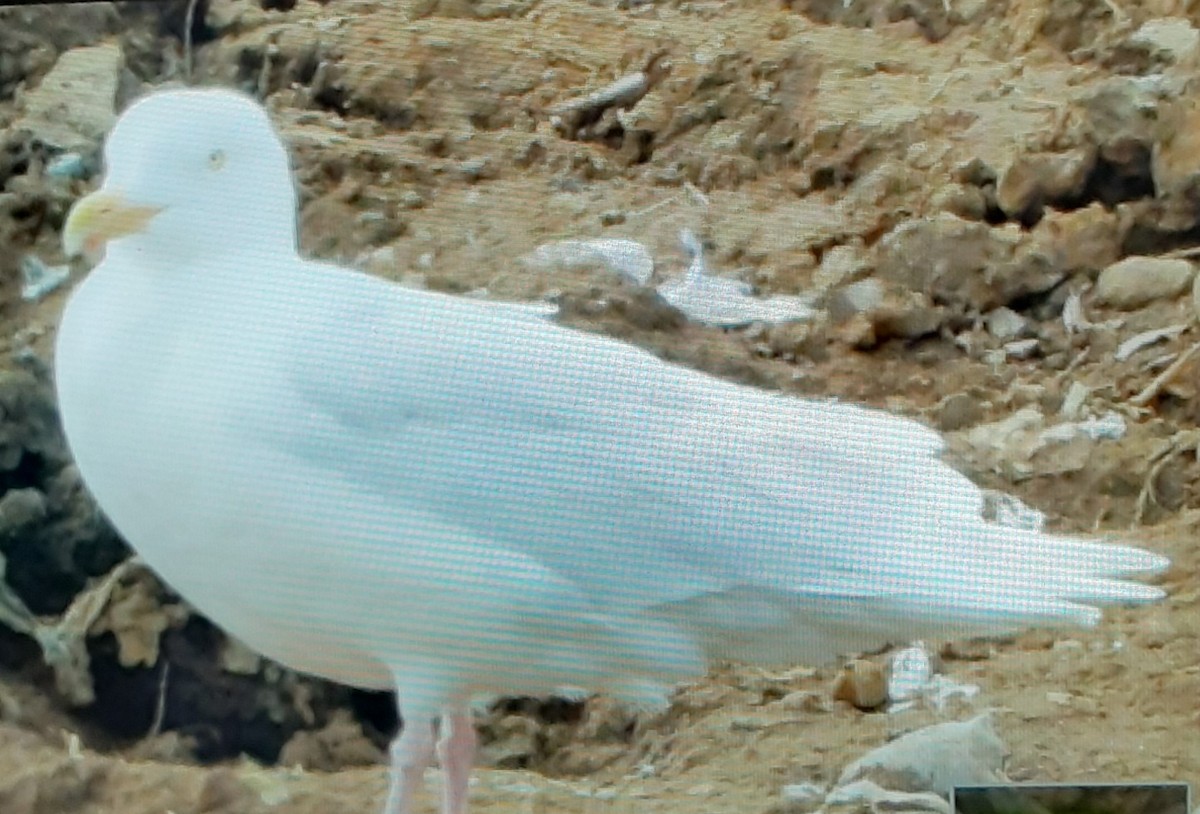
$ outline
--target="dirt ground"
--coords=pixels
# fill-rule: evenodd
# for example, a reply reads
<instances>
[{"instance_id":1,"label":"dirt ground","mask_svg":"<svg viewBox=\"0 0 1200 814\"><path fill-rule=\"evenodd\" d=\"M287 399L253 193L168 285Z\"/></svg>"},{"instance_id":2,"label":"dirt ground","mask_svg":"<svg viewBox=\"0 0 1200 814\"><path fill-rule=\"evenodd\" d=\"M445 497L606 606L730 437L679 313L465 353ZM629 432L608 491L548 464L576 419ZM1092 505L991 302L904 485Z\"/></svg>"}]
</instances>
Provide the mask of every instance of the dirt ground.
<instances>
[{"instance_id":1,"label":"dirt ground","mask_svg":"<svg viewBox=\"0 0 1200 814\"><path fill-rule=\"evenodd\" d=\"M57 234L69 203L95 183L97 138L75 148L90 171L67 182L48 173L57 149L31 130L27 97L70 49L108 43L122 49L110 77L118 107L147 87L184 79L240 87L265 97L293 150L302 191L302 242L307 253L442 290L522 298L560 294L571 322L620 336L719 375L804 395L831 394L917 417L947 432L955 459L980 483L1021 497L1062 530L1110 533L1172 557L1161 606L1110 612L1101 627L944 647L941 667L952 680L980 685L979 695L941 710L861 711L830 697L836 666L777 673L733 665L680 692L666 714L636 717L597 699L583 705L509 702L489 712L472 804L485 811L794 811L780 794L786 784L831 785L849 762L900 733L994 708L1014 781L1200 781L1200 466L1197 462L1197 306L1189 283L1106 284L1100 272L1126 256L1185 259L1200 240L1200 141L1196 141L1199 3L1170 0L794 0L790 3L480 0L238 2L200 3L186 54L184 6L132 4L0 9L0 309L5 347L47 361L63 289L32 303L21 298L21 257L62 263ZM0 630L0 811L4 814L118 814L376 811L387 786L381 748L394 725L386 700L305 681L238 653L146 575L122 578L104 615L86 631L95 698L71 704L27 637ZM806 322L725 330L688 323L641 290L598 271L532 270L518 261L542 244L571 237L625 237L644 243L668 277L688 264L677 242L684 227L701 236L713 271L738 276L768 295L819 293L819 317ZM126 554L78 495L49 421L30 421L42 442L2 438L27 450L0 478L4 490L34 485L48 497L43 525L0 528L8 582L36 614L51 619ZM1046 425L1113 414L1122 422L1119 437L1076 436L1048 447L1030 441ZM52 409L28 394L11 403L0 386L6 421ZM640 71L632 92L571 104ZM1166 328L1131 351L1122 342Z\"/></svg>"}]
</instances>

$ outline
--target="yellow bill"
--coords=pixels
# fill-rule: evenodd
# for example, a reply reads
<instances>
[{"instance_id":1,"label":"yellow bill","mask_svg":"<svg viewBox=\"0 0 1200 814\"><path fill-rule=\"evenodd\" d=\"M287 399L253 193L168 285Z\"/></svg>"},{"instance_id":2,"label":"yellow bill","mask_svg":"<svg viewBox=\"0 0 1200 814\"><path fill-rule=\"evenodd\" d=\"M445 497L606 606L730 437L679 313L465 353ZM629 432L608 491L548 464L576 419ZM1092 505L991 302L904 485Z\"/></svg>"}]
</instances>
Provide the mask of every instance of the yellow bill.
<instances>
[{"instance_id":1,"label":"yellow bill","mask_svg":"<svg viewBox=\"0 0 1200 814\"><path fill-rule=\"evenodd\" d=\"M72 207L63 230L63 247L69 258L82 254L93 259L102 256L104 248L109 241L141 232L153 217L161 212L163 208L133 204L117 193L100 190L84 197Z\"/></svg>"}]
</instances>

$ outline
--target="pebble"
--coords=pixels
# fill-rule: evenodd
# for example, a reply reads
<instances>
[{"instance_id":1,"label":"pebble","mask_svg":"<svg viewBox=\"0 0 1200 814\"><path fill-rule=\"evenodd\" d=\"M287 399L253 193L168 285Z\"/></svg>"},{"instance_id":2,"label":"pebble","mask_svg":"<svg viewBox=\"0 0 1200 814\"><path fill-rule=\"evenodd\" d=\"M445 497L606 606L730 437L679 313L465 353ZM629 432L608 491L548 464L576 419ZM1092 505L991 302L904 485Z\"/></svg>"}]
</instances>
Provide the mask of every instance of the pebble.
<instances>
[{"instance_id":1,"label":"pebble","mask_svg":"<svg viewBox=\"0 0 1200 814\"><path fill-rule=\"evenodd\" d=\"M1156 300L1172 298L1182 293L1193 281L1195 274L1194 266L1188 260L1139 256L1130 256L1107 267L1100 274L1096 287L1096 297L1099 302L1123 310L1136 309Z\"/></svg>"},{"instance_id":2,"label":"pebble","mask_svg":"<svg viewBox=\"0 0 1200 814\"><path fill-rule=\"evenodd\" d=\"M872 710L882 706L888 701L888 683L886 673L883 667L876 663L864 660L852 660L847 663L834 681L830 694L835 700L844 701L861 710Z\"/></svg>"},{"instance_id":3,"label":"pebble","mask_svg":"<svg viewBox=\"0 0 1200 814\"><path fill-rule=\"evenodd\" d=\"M839 288L830 295L828 309L830 317L836 321L841 321L853 315L872 311L883 304L885 297L884 287L878 279L868 278Z\"/></svg>"},{"instance_id":4,"label":"pebble","mask_svg":"<svg viewBox=\"0 0 1200 814\"><path fill-rule=\"evenodd\" d=\"M1028 320L1008 307L999 307L987 313L984 319L987 329L992 336L1001 341L1016 339L1027 331L1029 325Z\"/></svg>"}]
</instances>

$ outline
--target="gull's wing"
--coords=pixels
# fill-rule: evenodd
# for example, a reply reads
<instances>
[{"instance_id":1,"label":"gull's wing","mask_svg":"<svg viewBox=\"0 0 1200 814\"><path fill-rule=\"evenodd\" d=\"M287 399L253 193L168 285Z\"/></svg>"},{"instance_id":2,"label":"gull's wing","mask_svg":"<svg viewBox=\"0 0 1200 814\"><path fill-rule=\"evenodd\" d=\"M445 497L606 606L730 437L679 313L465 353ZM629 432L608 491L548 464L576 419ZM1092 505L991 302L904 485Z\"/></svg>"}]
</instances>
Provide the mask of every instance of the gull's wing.
<instances>
[{"instance_id":1,"label":"gull's wing","mask_svg":"<svg viewBox=\"0 0 1200 814\"><path fill-rule=\"evenodd\" d=\"M981 519L982 494L970 481L939 460L941 437L916 422L837 402L799 399L736 385L661 360L644 350L550 322L544 308L492 303L404 289L345 270L308 266L322 308L298 323L291 385L314 421L309 438L294 440L309 462L409 506L447 518L505 550L522 552L569 580L601 607L634 611L671 606L707 630L789 626L798 614L826 615L831 629L857 625L873 643L906 617L927 617L932 626L956 619L966 629L994 627L997 615L1036 621L1091 612L1063 600L1113 601L1141 587L1099 578L1147 567L1146 562L1116 556L1131 549L1079 543L992 526ZM1075 567L1053 553L1101 556L1091 566ZM1032 558L1020 547L1036 543L1052 556Z\"/></svg>"}]
</instances>

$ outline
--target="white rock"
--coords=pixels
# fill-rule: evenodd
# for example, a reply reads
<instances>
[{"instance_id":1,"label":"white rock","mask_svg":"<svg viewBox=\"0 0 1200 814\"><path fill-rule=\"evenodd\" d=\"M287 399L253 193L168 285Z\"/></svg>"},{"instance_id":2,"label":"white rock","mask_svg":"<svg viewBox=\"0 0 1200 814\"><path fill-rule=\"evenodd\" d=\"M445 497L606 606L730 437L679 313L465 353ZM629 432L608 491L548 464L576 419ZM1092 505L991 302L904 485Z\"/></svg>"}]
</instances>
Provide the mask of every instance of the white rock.
<instances>
[{"instance_id":1,"label":"white rock","mask_svg":"<svg viewBox=\"0 0 1200 814\"><path fill-rule=\"evenodd\" d=\"M885 298L884 287L878 279L868 278L842 287L832 292L829 298L828 310L831 317L836 320L844 319L855 314L870 312L882 305Z\"/></svg>"},{"instance_id":2,"label":"white rock","mask_svg":"<svg viewBox=\"0 0 1200 814\"><path fill-rule=\"evenodd\" d=\"M1015 339L1025 333L1028 328L1028 320L1007 307L1000 307L991 311L985 316L984 321L989 333L998 340L1005 341Z\"/></svg>"},{"instance_id":3,"label":"white rock","mask_svg":"<svg viewBox=\"0 0 1200 814\"><path fill-rule=\"evenodd\" d=\"M1180 61L1195 52L1200 42L1200 33L1188 19L1180 17L1165 17L1146 21L1129 39L1131 44L1144 47L1150 50L1167 54L1175 61Z\"/></svg>"},{"instance_id":4,"label":"white rock","mask_svg":"<svg viewBox=\"0 0 1200 814\"><path fill-rule=\"evenodd\" d=\"M822 257L819 267L814 275L813 282L814 289L823 291L841 284L866 270L870 265L861 248L851 244L841 244L826 251Z\"/></svg>"},{"instance_id":5,"label":"white rock","mask_svg":"<svg viewBox=\"0 0 1200 814\"><path fill-rule=\"evenodd\" d=\"M20 101L25 113L16 124L17 128L29 130L41 141L65 151L93 149L115 122L115 106L119 79L124 63L123 53L115 43L78 48L64 52L36 88L25 93Z\"/></svg>"},{"instance_id":6,"label":"white rock","mask_svg":"<svg viewBox=\"0 0 1200 814\"><path fill-rule=\"evenodd\" d=\"M1119 261L1101 271L1096 287L1096 297L1102 303L1125 310L1135 309L1156 300L1173 298L1181 293L1194 282L1194 268L1188 260L1134 256Z\"/></svg>"},{"instance_id":7,"label":"white rock","mask_svg":"<svg viewBox=\"0 0 1200 814\"><path fill-rule=\"evenodd\" d=\"M995 732L988 713L966 721L937 724L908 734L870 752L847 767L838 780L837 787L842 789L858 781L867 781L901 787L913 791L927 791L948 798L952 787L959 785L987 785L1006 781L1002 768L1009 750Z\"/></svg>"}]
</instances>

